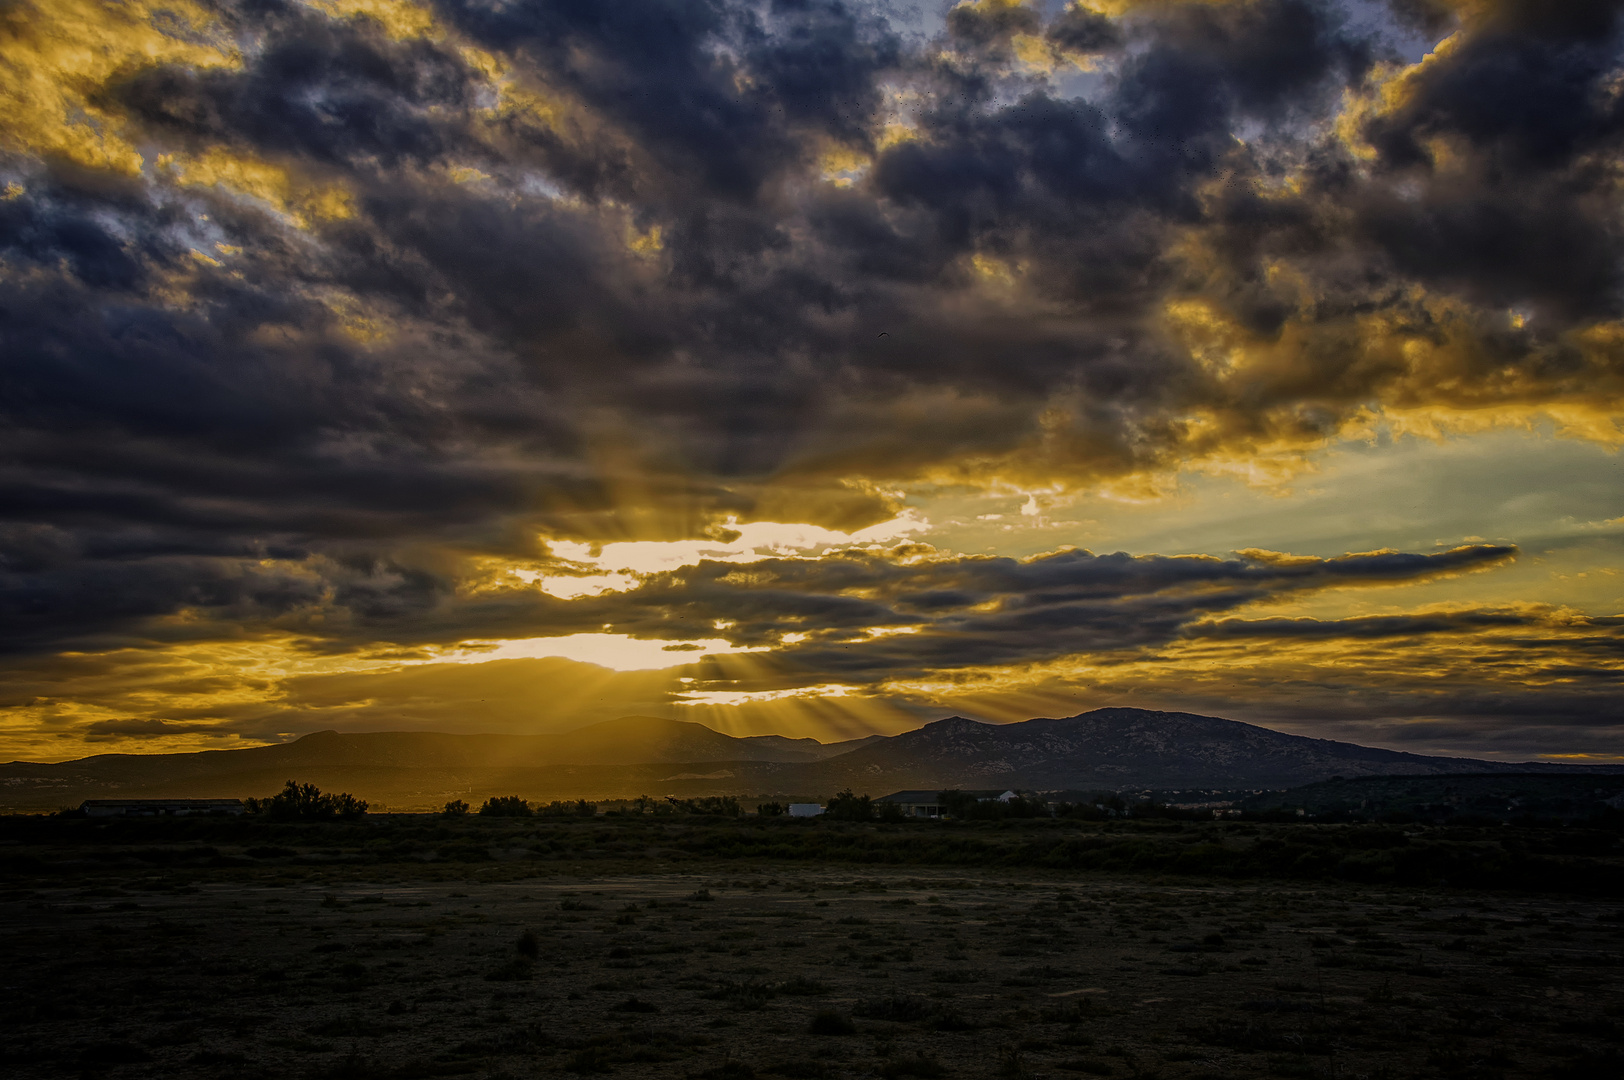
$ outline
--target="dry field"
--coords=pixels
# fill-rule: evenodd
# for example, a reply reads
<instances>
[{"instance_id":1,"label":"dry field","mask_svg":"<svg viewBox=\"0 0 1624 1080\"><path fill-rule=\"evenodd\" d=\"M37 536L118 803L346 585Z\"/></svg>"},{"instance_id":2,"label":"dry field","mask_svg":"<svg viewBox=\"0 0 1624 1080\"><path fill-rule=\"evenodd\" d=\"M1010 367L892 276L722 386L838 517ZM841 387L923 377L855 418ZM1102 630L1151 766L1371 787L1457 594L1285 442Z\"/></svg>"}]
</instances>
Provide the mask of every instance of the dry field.
<instances>
[{"instance_id":1,"label":"dry field","mask_svg":"<svg viewBox=\"0 0 1624 1080\"><path fill-rule=\"evenodd\" d=\"M645 861L158 869L131 861L70 874L12 875L0 894L1 1070L8 1077L517 1077L610 1074L630 1078L861 1077L1384 1077L1601 1079L1622 1077L1624 901L1344 884L1229 882L1088 873L864 868L817 863L661 861Z\"/></svg>"}]
</instances>

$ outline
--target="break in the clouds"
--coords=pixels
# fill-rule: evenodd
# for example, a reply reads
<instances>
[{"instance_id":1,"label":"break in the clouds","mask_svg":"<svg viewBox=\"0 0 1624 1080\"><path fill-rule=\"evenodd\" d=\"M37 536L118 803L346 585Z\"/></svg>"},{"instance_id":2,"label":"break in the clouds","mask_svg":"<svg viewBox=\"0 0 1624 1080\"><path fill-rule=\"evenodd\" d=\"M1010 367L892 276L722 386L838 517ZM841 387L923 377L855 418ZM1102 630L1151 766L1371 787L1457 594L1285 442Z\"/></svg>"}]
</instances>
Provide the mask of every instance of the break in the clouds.
<instances>
[{"instance_id":1,"label":"break in the clouds","mask_svg":"<svg viewBox=\"0 0 1624 1080\"><path fill-rule=\"evenodd\" d=\"M0 642L7 739L179 740L271 722L300 731L295 681L478 656L509 643L608 635L715 655L642 703L668 707L827 691L927 712L973 682L988 717L1076 696L1178 698L1178 670L1251 672L1230 690L1188 690L1216 712L1332 720L1456 717L1458 750L1543 708L1569 725L1554 753L1608 741L1620 656L1614 608L1553 605L1540 595L1426 594L1549 557L1488 520L1474 535L1429 536L1406 553L1284 555L1264 529L1238 553L1089 554L1080 517L1170 501L1190 476L1236 476L1278 491L1347 440L1470 439L1500 428L1615 448L1624 437L1624 334L1618 180L1624 129L1620 4L1469 0L1024 3L974 0L918 12L830 0L279 0L17 3L0 12ZM1269 698L1258 648L1292 672L1311 648L1325 672L1294 715ZM1040 547L947 521L953 499L1046 531ZM1442 702L1413 677L1429 663L1467 671L1481 660L1481 692ZM1499 680L1492 657L1517 634L1545 677ZM1614 539L1580 574L1613 572L1617 509L1566 527ZM1387 610L1330 610L1373 585L1423 590ZM641 542L673 554L609 566L602 551ZM1404 640L1411 670L1368 649Z\"/></svg>"}]
</instances>

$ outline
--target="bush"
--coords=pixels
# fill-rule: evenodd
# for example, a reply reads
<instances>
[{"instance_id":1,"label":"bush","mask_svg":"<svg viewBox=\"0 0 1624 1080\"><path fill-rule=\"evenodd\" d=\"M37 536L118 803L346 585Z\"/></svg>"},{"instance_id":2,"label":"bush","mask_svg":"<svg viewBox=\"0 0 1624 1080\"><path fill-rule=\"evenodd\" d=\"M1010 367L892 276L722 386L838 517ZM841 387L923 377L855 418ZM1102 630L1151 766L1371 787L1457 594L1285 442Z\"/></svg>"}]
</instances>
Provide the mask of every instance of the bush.
<instances>
[{"instance_id":1,"label":"bush","mask_svg":"<svg viewBox=\"0 0 1624 1080\"><path fill-rule=\"evenodd\" d=\"M669 804L679 812L703 815L734 817L739 817L742 813L742 809L737 798L732 796L711 796L683 800L669 799Z\"/></svg>"},{"instance_id":2,"label":"bush","mask_svg":"<svg viewBox=\"0 0 1624 1080\"><path fill-rule=\"evenodd\" d=\"M869 821L873 816L872 798L866 794L861 796L856 795L848 788L831 798L825 808L824 816L833 820L852 821Z\"/></svg>"},{"instance_id":3,"label":"bush","mask_svg":"<svg viewBox=\"0 0 1624 1080\"><path fill-rule=\"evenodd\" d=\"M894 993L886 997L876 999L860 1001L854 1011L858 1015L872 1019L879 1019L897 1022L913 1022L925 1018L931 1010L923 999L908 995L899 995Z\"/></svg>"},{"instance_id":4,"label":"bush","mask_svg":"<svg viewBox=\"0 0 1624 1080\"><path fill-rule=\"evenodd\" d=\"M491 797L478 809L478 814L482 816L517 817L530 817L533 812L528 802L517 795L501 797Z\"/></svg>"},{"instance_id":5,"label":"bush","mask_svg":"<svg viewBox=\"0 0 1624 1080\"><path fill-rule=\"evenodd\" d=\"M787 813L787 807L783 804L776 802L763 803L758 805L757 810L758 815L765 817L773 817L782 816Z\"/></svg>"},{"instance_id":6,"label":"bush","mask_svg":"<svg viewBox=\"0 0 1624 1080\"><path fill-rule=\"evenodd\" d=\"M944 790L937 795L944 815L961 820L995 820L1020 819L1051 816L1046 802L1040 798L1017 796L1005 802L995 798L984 798L956 790ZM1071 812L1071 804L1064 804L1067 813Z\"/></svg>"},{"instance_id":7,"label":"bush","mask_svg":"<svg viewBox=\"0 0 1624 1080\"><path fill-rule=\"evenodd\" d=\"M458 799L444 803L443 812L446 816L461 816L470 813L470 804L463 800Z\"/></svg>"},{"instance_id":8,"label":"bush","mask_svg":"<svg viewBox=\"0 0 1624 1080\"><path fill-rule=\"evenodd\" d=\"M820 1010L813 1017L809 1026L809 1033L813 1035L828 1036L844 1036L856 1034L856 1026L849 1017L835 1010Z\"/></svg>"},{"instance_id":9,"label":"bush","mask_svg":"<svg viewBox=\"0 0 1624 1080\"><path fill-rule=\"evenodd\" d=\"M880 1069L880 1075L887 1080L897 1080L902 1077L937 1078L946 1075L946 1069L934 1056L927 1053L917 1053L912 1055L905 1055L886 1062Z\"/></svg>"},{"instance_id":10,"label":"bush","mask_svg":"<svg viewBox=\"0 0 1624 1080\"><path fill-rule=\"evenodd\" d=\"M612 1007L612 1011L621 1012L650 1013L656 1013L660 1011L657 1005L632 996Z\"/></svg>"},{"instance_id":11,"label":"bush","mask_svg":"<svg viewBox=\"0 0 1624 1080\"><path fill-rule=\"evenodd\" d=\"M352 819L365 814L369 804L347 793L325 794L313 784L301 784L289 779L282 791L268 799L249 799L246 804L250 813L263 814L278 821L329 821L337 818Z\"/></svg>"},{"instance_id":12,"label":"bush","mask_svg":"<svg viewBox=\"0 0 1624 1080\"><path fill-rule=\"evenodd\" d=\"M536 812L542 816L555 817L592 817L596 815L598 809L597 804L583 799L574 801L563 801L555 800L543 806L539 806Z\"/></svg>"},{"instance_id":13,"label":"bush","mask_svg":"<svg viewBox=\"0 0 1624 1080\"><path fill-rule=\"evenodd\" d=\"M610 1055L602 1047L590 1046L577 1051L563 1067L567 1071L584 1074L607 1073L613 1071Z\"/></svg>"}]
</instances>

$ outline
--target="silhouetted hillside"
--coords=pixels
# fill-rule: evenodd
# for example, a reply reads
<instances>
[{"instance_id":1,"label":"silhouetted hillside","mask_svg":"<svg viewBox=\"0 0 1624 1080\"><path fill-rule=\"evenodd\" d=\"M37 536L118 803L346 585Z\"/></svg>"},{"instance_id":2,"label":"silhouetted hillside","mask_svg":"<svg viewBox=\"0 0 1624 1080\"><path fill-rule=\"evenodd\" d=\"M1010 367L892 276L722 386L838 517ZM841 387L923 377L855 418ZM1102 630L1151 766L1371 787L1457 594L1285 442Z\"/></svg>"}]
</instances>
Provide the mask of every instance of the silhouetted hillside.
<instances>
[{"instance_id":1,"label":"silhouetted hillside","mask_svg":"<svg viewBox=\"0 0 1624 1080\"><path fill-rule=\"evenodd\" d=\"M289 743L232 750L147 755L109 754L53 764L14 762L0 766L0 805L16 807L52 807L107 793L164 796L196 791L211 796L256 794L275 789L292 776L329 787L376 792L379 801L428 805L453 794L520 784L512 790L555 790L573 796L621 793L627 785L654 783L674 773L716 773L716 763L810 763L884 737L878 736L832 744L773 735L736 738L695 723L651 717L625 717L554 735L449 734L428 732L314 733Z\"/></svg>"},{"instance_id":2,"label":"silhouetted hillside","mask_svg":"<svg viewBox=\"0 0 1624 1080\"><path fill-rule=\"evenodd\" d=\"M1293 735L1222 718L1127 708L1107 708L1071 717L992 725L955 716L836 757L812 769L834 782L881 787L1016 787L1033 789L1216 788L1285 788L1339 776L1557 771L1574 771L1574 766L1496 762L1420 755Z\"/></svg>"},{"instance_id":3,"label":"silhouetted hillside","mask_svg":"<svg viewBox=\"0 0 1624 1080\"><path fill-rule=\"evenodd\" d=\"M878 736L836 744L772 736L736 739L698 724L631 716L558 735L530 736L397 732L342 734L322 731L287 744L228 751L154 755L104 755L56 764L13 763L0 767L0 805L16 808L50 808L100 796L219 797L271 794L289 777L348 792L397 809L436 807L449 798L517 794L534 799L723 794L822 797L846 787L876 795L900 788L1144 789L1149 788L1290 788L1338 776L1624 772L1623 768L1496 762L1419 755L1291 735L1239 722L1189 714L1112 707L1072 717L996 725L954 717L890 738Z\"/></svg>"}]
</instances>

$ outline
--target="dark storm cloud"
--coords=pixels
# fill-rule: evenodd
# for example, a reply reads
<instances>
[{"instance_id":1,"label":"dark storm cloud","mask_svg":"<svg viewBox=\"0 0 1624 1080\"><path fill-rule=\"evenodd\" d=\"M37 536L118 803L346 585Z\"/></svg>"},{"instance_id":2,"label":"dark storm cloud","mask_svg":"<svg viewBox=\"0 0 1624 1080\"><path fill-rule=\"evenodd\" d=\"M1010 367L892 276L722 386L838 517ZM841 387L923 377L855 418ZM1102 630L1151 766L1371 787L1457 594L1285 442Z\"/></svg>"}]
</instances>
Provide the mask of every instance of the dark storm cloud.
<instances>
[{"instance_id":1,"label":"dark storm cloud","mask_svg":"<svg viewBox=\"0 0 1624 1080\"><path fill-rule=\"evenodd\" d=\"M83 97L147 160L139 174L68 153L38 131L6 144L0 220L0 646L15 652L158 633L164 616L200 613L188 626L286 626L350 648L368 633L411 644L601 628L676 637L654 599L739 623L741 642L804 627L806 658L842 664L814 635L891 621L933 630L884 647L946 664L980 634L1010 657L1154 638L1269 591L1438 572L1443 556L1372 556L1309 572L1263 556L1196 570L1081 556L905 572L844 557L827 568L885 594L861 597L773 563L774 585L732 587L713 566L594 601L461 597L480 557L543 558L538 534L594 540L698 535L723 513L861 526L894 510L886 483L997 477L1085 486L1269 445L1313 446L1382 403L1521 406L1624 391L1624 360L1573 336L1619 313L1609 164L1619 135L1618 48L1611 8L1508 5L1463 20L1462 37L1378 106L1372 63L1381 53L1328 2L1144 5L1119 18L981 2L952 8L942 40L910 43L870 6L826 0L443 1L428 33L278 0L219 4L212 39L235 43L231 61L205 65L133 54ZM1168 303L1196 298L1236 325L1241 347L1265 349L1296 333L1288 360L1218 371L1168 333ZM1083 97L1018 59L1029 40L1098 65ZM1530 326L1510 330L1497 310L1444 319L1415 289L1449 300L1536 308ZM1445 373L1408 359L1407 344L1444 342L1465 359ZM1332 124L1344 94L1369 105L1341 135ZM1173 595L1184 572L1209 598Z\"/></svg>"},{"instance_id":2,"label":"dark storm cloud","mask_svg":"<svg viewBox=\"0 0 1624 1080\"><path fill-rule=\"evenodd\" d=\"M138 69L105 90L103 95L154 133L194 145L239 144L273 155L286 154L319 165L343 168L389 167L440 160L466 142L467 112L475 93L475 76L454 52L422 41L391 42L371 20L333 21L294 3L247 4L234 20L239 30L259 37L253 65L242 71L198 70L171 64Z\"/></svg>"},{"instance_id":3,"label":"dark storm cloud","mask_svg":"<svg viewBox=\"0 0 1624 1080\"><path fill-rule=\"evenodd\" d=\"M1589 9L1589 16L1570 20L1519 9L1462 40L1445 58L1414 76L1402 105L1368 124L1368 134L1390 179L1412 185L1405 194L1373 187L1363 217L1370 234L1402 272L1494 304L1530 303L1565 318L1617 316L1619 293L1619 229L1609 209L1603 162L1618 152L1624 128L1624 106L1615 88L1621 52L1613 5L1573 5ZM1436 158L1440 149L1464 158L1445 169ZM1568 5L1539 5L1539 12L1562 12Z\"/></svg>"},{"instance_id":4,"label":"dark storm cloud","mask_svg":"<svg viewBox=\"0 0 1624 1080\"><path fill-rule=\"evenodd\" d=\"M1046 31L1047 38L1061 48L1071 52L1086 54L1103 52L1122 44L1122 33L1112 19L1085 7L1073 6L1065 9L1052 20Z\"/></svg>"},{"instance_id":5,"label":"dark storm cloud","mask_svg":"<svg viewBox=\"0 0 1624 1080\"><path fill-rule=\"evenodd\" d=\"M157 719L131 718L91 722L81 729L82 735L89 741L108 739L135 738L139 739L164 738L176 735L218 733L218 728L213 724L182 723Z\"/></svg>"}]
</instances>

